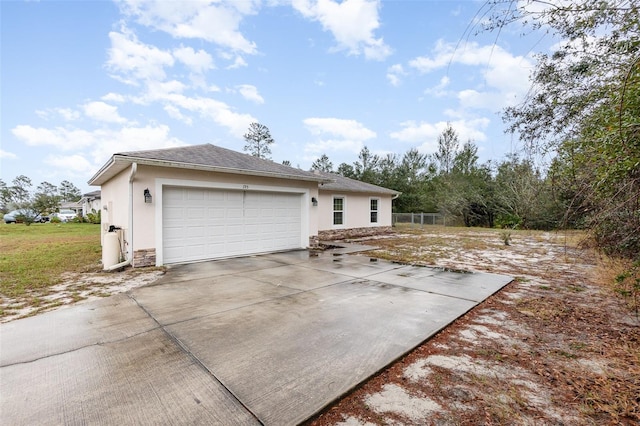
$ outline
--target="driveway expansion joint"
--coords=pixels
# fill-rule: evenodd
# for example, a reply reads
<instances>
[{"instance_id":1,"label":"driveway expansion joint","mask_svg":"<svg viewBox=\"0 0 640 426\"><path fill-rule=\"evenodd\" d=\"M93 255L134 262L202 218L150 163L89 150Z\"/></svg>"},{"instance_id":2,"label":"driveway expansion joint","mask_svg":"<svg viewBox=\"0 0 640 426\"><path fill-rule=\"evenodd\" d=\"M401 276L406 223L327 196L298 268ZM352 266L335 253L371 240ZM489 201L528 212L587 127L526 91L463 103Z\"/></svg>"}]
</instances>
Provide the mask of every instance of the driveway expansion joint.
<instances>
[{"instance_id":1,"label":"driveway expansion joint","mask_svg":"<svg viewBox=\"0 0 640 426\"><path fill-rule=\"evenodd\" d=\"M203 370L207 372L209 376L225 389L228 394L253 417L256 421L262 425L264 424L254 412L246 405L241 401L239 397L220 380L211 370L176 337L168 331L166 327L162 324L143 306L135 298L131 293L127 293L128 297L135 302L138 307L151 319L155 322L160 330L164 333L166 337L178 347Z\"/></svg>"}]
</instances>

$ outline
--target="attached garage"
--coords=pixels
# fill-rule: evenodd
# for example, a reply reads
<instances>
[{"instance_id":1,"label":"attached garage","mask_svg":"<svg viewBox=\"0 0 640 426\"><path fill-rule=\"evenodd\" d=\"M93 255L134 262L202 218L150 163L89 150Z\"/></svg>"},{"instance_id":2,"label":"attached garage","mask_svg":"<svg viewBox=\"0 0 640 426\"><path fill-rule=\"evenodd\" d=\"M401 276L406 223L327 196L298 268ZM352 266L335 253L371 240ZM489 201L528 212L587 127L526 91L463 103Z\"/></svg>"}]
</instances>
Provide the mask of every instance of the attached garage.
<instances>
[{"instance_id":1,"label":"attached garage","mask_svg":"<svg viewBox=\"0 0 640 426\"><path fill-rule=\"evenodd\" d=\"M300 248L302 237L302 199L302 194L298 193L199 188L167 186L163 188L162 222L163 264L178 263L270 252Z\"/></svg>"},{"instance_id":2,"label":"attached garage","mask_svg":"<svg viewBox=\"0 0 640 426\"><path fill-rule=\"evenodd\" d=\"M318 245L319 224L324 230L336 227L387 226L391 224L391 199L399 194L394 191L355 181L337 175L306 171L209 144L162 149L116 153L92 178L88 184L101 186L103 259L104 269L111 270L130 264L134 267L184 263L305 248ZM343 200L341 212L335 211L334 199ZM342 218L336 225L337 212Z\"/></svg>"}]
</instances>

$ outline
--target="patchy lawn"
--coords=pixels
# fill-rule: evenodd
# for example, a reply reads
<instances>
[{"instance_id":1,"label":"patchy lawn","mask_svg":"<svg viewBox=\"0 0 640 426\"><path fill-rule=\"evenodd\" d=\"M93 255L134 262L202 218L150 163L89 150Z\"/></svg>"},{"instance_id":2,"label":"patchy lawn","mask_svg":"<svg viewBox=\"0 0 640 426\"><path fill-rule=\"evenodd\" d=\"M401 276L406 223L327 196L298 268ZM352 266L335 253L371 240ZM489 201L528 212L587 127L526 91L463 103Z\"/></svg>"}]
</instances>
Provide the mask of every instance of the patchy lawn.
<instances>
[{"instance_id":1,"label":"patchy lawn","mask_svg":"<svg viewBox=\"0 0 640 426\"><path fill-rule=\"evenodd\" d=\"M161 271L135 270L117 274L101 272L100 226L91 224L62 223L58 224L46 223L27 226L20 224L0 224L0 323L31 315L60 306L95 297L103 297L126 289L157 278Z\"/></svg>"},{"instance_id":2,"label":"patchy lawn","mask_svg":"<svg viewBox=\"0 0 640 426\"><path fill-rule=\"evenodd\" d=\"M428 227L423 230L402 228L376 236L355 238L349 241L379 246L366 254L392 260L447 268L494 272L517 276L516 280L437 335L367 382L312 421L313 425L342 425L346 426L395 425L560 424L571 425L639 424L640 413L640 322L623 300L610 287L617 273L608 262L590 251L576 248L583 235L577 232L559 233L511 231L508 247L502 230Z\"/></svg>"}]
</instances>

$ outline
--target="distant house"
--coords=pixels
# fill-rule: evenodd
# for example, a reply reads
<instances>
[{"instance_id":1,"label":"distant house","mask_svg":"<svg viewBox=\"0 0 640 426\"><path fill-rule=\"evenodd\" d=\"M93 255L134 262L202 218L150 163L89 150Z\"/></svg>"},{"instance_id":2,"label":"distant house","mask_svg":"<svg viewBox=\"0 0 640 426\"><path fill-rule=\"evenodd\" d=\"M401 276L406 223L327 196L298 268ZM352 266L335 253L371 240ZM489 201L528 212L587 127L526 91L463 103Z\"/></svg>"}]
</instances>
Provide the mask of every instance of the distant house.
<instances>
[{"instance_id":1,"label":"distant house","mask_svg":"<svg viewBox=\"0 0 640 426\"><path fill-rule=\"evenodd\" d=\"M100 212L102 208L101 203L101 193L100 189L95 191L89 192L83 195L81 199L78 203L80 204L82 216L86 217L88 213L96 212Z\"/></svg>"},{"instance_id":2,"label":"distant house","mask_svg":"<svg viewBox=\"0 0 640 426\"><path fill-rule=\"evenodd\" d=\"M71 210L78 214L82 213L82 205L79 200L78 202L67 202L61 203L59 209L62 210Z\"/></svg>"},{"instance_id":3,"label":"distant house","mask_svg":"<svg viewBox=\"0 0 640 426\"><path fill-rule=\"evenodd\" d=\"M112 226L121 229L123 255L134 266L159 265L190 262L304 248L317 244L318 231L326 229L383 226L391 226L391 201L399 192L330 174L305 171L209 144L175 148L117 153L90 179L89 184L101 187L103 235Z\"/></svg>"}]
</instances>

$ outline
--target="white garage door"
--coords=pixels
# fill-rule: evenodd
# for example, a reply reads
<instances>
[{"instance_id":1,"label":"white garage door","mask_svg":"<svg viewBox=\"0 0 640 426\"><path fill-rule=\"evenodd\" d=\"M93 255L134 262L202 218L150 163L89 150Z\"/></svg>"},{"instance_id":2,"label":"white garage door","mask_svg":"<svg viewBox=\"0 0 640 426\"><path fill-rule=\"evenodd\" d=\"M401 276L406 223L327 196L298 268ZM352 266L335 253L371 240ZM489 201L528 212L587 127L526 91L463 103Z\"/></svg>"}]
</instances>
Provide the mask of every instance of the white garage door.
<instances>
[{"instance_id":1,"label":"white garage door","mask_svg":"<svg viewBox=\"0 0 640 426\"><path fill-rule=\"evenodd\" d=\"M165 187L163 193L163 263L185 262L300 248L302 227L301 222L302 195L289 193L260 192L178 187Z\"/></svg>"}]
</instances>

